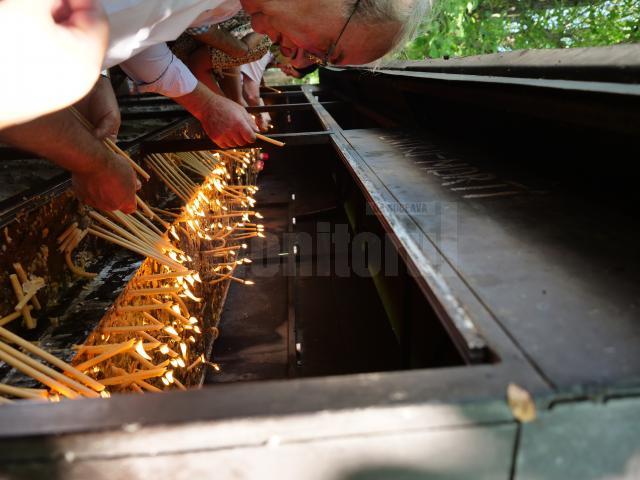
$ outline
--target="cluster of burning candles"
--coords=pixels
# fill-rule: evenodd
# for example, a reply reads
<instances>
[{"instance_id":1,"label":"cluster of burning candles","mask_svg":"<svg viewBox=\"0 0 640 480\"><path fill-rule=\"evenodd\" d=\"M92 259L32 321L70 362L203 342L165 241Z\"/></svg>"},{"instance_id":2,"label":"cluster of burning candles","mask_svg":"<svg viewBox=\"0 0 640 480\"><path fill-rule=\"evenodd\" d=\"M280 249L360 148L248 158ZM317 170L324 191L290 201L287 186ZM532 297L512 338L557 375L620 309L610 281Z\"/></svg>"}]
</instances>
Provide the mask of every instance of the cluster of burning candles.
<instances>
[{"instance_id":1,"label":"cluster of burning candles","mask_svg":"<svg viewBox=\"0 0 640 480\"><path fill-rule=\"evenodd\" d=\"M36 324L29 312L38 307L36 293L45 283L40 279L28 279L20 266L11 277L18 302L15 313L0 319L0 359L46 387L41 389L25 388L0 384L0 403L11 402L4 395L17 398L58 400L62 398L108 397L111 392L129 391L141 393L175 389L186 389L198 375L191 375L207 365L217 370L219 366L206 360L204 352L206 335L217 337L217 328L204 320L207 309L203 298L221 298L231 281L249 285L254 283L236 276L236 268L251 261L241 255L249 239L264 236L264 227L258 223L261 216L255 209L255 176L254 165L260 154L259 149L153 154L144 159L149 168L185 205L178 209L152 208L138 197L139 211L129 215L118 212L88 211L88 217L73 223L58 237L59 248L72 272L81 277L91 278L97 276L74 264L73 251L86 236L93 236L147 257L140 269L85 344L76 346L77 354L72 363L67 363L4 328L5 324L23 316L25 327L34 328ZM200 183L194 181L198 177L205 179Z\"/></svg>"}]
</instances>

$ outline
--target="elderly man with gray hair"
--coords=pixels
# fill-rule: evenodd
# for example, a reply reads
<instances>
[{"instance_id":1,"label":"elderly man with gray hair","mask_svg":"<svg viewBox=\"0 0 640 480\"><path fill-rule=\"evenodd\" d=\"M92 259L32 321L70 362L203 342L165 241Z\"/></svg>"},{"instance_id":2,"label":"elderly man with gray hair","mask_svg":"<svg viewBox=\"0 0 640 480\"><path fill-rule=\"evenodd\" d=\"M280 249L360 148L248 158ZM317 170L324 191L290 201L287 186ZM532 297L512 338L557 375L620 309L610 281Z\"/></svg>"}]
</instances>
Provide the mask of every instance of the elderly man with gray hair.
<instances>
[{"instance_id":1,"label":"elderly man with gray hair","mask_svg":"<svg viewBox=\"0 0 640 480\"><path fill-rule=\"evenodd\" d=\"M323 64L367 64L383 56L410 36L422 19L432 0L101 0L109 22L110 36L104 67L120 64L142 91L154 92L172 97L199 120L210 137L222 147L245 145L254 141L257 128L253 119L243 107L214 93L194 77L184 64L171 53L165 42L176 39L183 31L221 22L233 16L242 8L251 16L254 30L267 35L291 58L307 57ZM84 110L97 127L93 136L83 129L70 112L61 111L18 127L10 128L0 132L0 141L31 151L55 162L73 172L75 190L86 203L103 209L129 212L135 209L135 191L138 184L133 171L124 159L112 153L101 144L101 137L116 134L119 127L118 107L108 81L100 79L84 103ZM34 143L34 138L51 140Z\"/></svg>"},{"instance_id":2,"label":"elderly man with gray hair","mask_svg":"<svg viewBox=\"0 0 640 480\"><path fill-rule=\"evenodd\" d=\"M301 55L310 55L322 64L350 65L367 64L382 57L411 36L420 23L431 4L431 0L242 0L244 9L252 16L252 24L255 31L266 34L271 38L273 42L279 44L284 55L293 59Z\"/></svg>"}]
</instances>

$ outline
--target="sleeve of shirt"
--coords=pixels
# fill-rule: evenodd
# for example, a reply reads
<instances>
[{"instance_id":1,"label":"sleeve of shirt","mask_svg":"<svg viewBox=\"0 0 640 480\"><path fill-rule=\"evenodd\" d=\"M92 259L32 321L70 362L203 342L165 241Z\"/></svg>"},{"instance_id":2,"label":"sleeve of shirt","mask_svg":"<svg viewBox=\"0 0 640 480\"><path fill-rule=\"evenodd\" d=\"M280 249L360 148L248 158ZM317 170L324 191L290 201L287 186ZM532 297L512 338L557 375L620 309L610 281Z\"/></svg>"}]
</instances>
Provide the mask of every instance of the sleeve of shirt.
<instances>
[{"instance_id":1,"label":"sleeve of shirt","mask_svg":"<svg viewBox=\"0 0 640 480\"><path fill-rule=\"evenodd\" d=\"M164 42L150 47L124 62L120 64L121 68L136 84L140 92L147 93L156 93L170 97L179 97L192 92L196 88L198 81L185 64L174 55Z\"/></svg>"}]
</instances>

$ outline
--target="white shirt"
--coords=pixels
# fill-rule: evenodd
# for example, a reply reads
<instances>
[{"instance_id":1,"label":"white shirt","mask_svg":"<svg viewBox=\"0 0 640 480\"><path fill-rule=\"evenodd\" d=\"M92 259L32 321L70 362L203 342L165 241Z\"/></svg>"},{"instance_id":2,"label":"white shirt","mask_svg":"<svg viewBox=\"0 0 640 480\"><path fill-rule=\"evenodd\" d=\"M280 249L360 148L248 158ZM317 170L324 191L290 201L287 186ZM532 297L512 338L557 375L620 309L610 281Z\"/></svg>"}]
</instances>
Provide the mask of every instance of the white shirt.
<instances>
[{"instance_id":1,"label":"white shirt","mask_svg":"<svg viewBox=\"0 0 640 480\"><path fill-rule=\"evenodd\" d=\"M260 83L267 67L274 57L272 53L269 50L262 58L256 61L247 64L243 64L240 68L242 74L245 75L255 82Z\"/></svg>"},{"instance_id":2,"label":"white shirt","mask_svg":"<svg viewBox=\"0 0 640 480\"><path fill-rule=\"evenodd\" d=\"M120 64L122 68L138 85L140 91L159 93L173 98L190 93L196 88L197 80L185 65L171 53L165 42L177 39L187 28L223 22L233 16L242 8L238 0L101 0L110 23L110 41L104 64L105 68Z\"/></svg>"}]
</instances>

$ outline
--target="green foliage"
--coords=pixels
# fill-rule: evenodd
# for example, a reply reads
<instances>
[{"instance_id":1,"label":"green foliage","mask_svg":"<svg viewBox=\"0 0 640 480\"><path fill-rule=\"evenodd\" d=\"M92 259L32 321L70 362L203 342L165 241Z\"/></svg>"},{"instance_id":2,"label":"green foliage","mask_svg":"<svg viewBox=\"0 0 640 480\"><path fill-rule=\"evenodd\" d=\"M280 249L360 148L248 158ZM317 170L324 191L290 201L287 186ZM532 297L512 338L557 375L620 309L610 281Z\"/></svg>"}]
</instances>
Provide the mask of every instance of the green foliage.
<instances>
[{"instance_id":1,"label":"green foliage","mask_svg":"<svg viewBox=\"0 0 640 480\"><path fill-rule=\"evenodd\" d=\"M603 0L592 2L581 0L436 0L432 11L425 20L416 39L405 46L398 58L408 59L439 58L447 56L466 56L522 49L584 47L608 45L640 41L640 0Z\"/></svg>"},{"instance_id":2,"label":"green foliage","mask_svg":"<svg viewBox=\"0 0 640 480\"><path fill-rule=\"evenodd\" d=\"M302 79L292 79L295 80L291 83L298 84L318 84L320 83L319 76L319 70L315 70L317 71L313 72Z\"/></svg>"},{"instance_id":3,"label":"green foliage","mask_svg":"<svg viewBox=\"0 0 640 480\"><path fill-rule=\"evenodd\" d=\"M264 78L266 85L294 85L315 84L319 84L319 71L316 71L308 75L302 79L297 79L286 75L276 68L270 68L265 71Z\"/></svg>"}]
</instances>

